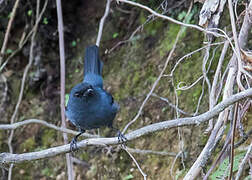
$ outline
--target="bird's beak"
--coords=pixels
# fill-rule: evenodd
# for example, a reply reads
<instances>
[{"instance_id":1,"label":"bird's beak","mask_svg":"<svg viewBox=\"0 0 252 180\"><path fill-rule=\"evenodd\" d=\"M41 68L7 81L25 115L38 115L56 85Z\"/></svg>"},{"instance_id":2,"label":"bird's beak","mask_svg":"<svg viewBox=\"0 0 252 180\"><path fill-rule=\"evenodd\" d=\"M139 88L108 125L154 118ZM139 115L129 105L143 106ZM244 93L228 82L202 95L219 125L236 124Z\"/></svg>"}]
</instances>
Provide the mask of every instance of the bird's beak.
<instances>
[{"instance_id":1,"label":"bird's beak","mask_svg":"<svg viewBox=\"0 0 252 180\"><path fill-rule=\"evenodd\" d=\"M94 94L94 90L92 89L87 89L84 93L83 95L84 97L91 96Z\"/></svg>"}]
</instances>

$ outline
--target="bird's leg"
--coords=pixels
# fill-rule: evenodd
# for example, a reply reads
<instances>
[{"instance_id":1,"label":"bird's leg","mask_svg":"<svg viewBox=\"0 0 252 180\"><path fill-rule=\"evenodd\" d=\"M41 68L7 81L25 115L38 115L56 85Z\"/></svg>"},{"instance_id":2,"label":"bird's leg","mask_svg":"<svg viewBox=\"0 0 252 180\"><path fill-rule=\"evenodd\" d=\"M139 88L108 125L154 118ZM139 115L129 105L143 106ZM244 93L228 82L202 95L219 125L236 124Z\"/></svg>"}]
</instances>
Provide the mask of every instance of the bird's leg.
<instances>
[{"instance_id":1,"label":"bird's leg","mask_svg":"<svg viewBox=\"0 0 252 180\"><path fill-rule=\"evenodd\" d=\"M80 130L80 133L75 136L72 140L70 144L70 151L73 152L78 149L77 144L77 138L86 131L84 130Z\"/></svg>"},{"instance_id":2,"label":"bird's leg","mask_svg":"<svg viewBox=\"0 0 252 180\"><path fill-rule=\"evenodd\" d=\"M117 132L118 142L119 143L125 145L125 144L127 140L127 138L123 135L119 129L112 127L111 126L112 130L113 130Z\"/></svg>"}]
</instances>

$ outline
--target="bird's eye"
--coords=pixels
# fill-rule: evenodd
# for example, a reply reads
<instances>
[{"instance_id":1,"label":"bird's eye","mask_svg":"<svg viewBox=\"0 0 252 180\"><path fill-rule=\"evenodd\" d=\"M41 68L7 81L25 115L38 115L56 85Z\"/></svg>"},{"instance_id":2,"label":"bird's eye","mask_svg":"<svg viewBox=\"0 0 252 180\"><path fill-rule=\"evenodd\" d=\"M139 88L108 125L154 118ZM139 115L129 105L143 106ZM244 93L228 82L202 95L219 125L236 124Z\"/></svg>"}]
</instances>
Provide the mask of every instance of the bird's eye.
<instances>
[{"instance_id":1,"label":"bird's eye","mask_svg":"<svg viewBox=\"0 0 252 180\"><path fill-rule=\"evenodd\" d=\"M74 95L76 97L81 97L82 95L82 93L78 91L79 92L75 92Z\"/></svg>"}]
</instances>

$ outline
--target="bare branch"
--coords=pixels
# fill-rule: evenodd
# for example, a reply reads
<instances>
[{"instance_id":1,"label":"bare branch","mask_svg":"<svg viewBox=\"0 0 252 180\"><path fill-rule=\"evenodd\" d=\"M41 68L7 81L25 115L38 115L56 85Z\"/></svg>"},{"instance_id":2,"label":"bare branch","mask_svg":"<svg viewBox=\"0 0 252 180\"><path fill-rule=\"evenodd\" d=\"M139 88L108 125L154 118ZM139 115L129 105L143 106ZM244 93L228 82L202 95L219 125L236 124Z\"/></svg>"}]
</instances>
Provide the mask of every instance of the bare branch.
<instances>
[{"instance_id":1,"label":"bare branch","mask_svg":"<svg viewBox=\"0 0 252 180\"><path fill-rule=\"evenodd\" d=\"M168 75L171 76L172 76L177 67L181 62L183 60L188 57L192 56L193 54L202 50L208 47L209 46L220 45L224 43L225 42L217 42L219 43L215 43L209 44L207 45L197 49L185 55L178 60L171 71L172 72Z\"/></svg>"},{"instance_id":2,"label":"bare branch","mask_svg":"<svg viewBox=\"0 0 252 180\"><path fill-rule=\"evenodd\" d=\"M145 174L136 160L132 154L128 151L126 146L122 148L128 153L128 154L134 162L142 175L144 178L144 180L146 180L146 178L147 174Z\"/></svg>"},{"instance_id":3,"label":"bare branch","mask_svg":"<svg viewBox=\"0 0 252 180\"><path fill-rule=\"evenodd\" d=\"M143 155L153 154L154 155L169 156L170 156L174 157L178 154L173 152L157 151L149 150L136 149L127 147L127 148L131 153L135 153Z\"/></svg>"},{"instance_id":4,"label":"bare branch","mask_svg":"<svg viewBox=\"0 0 252 180\"><path fill-rule=\"evenodd\" d=\"M129 122L125 127L122 132L123 133L125 133L129 126L135 122L139 117L142 112L143 109L148 100L154 91L159 82L163 75L165 71L172 56L173 52L174 52L179 39L182 33L183 29L181 27L177 35L173 46L167 58L163 68L160 73L153 85L151 89L147 95L139 109L138 113L137 114L134 118L134 119Z\"/></svg>"},{"instance_id":5,"label":"bare branch","mask_svg":"<svg viewBox=\"0 0 252 180\"><path fill-rule=\"evenodd\" d=\"M11 28L12 25L15 17L17 8L19 4L20 0L16 0L16 1L12 10L10 19L8 23L7 28L4 39L0 54L0 65L2 64L2 60L5 53L5 52L7 45L8 41Z\"/></svg>"},{"instance_id":6,"label":"bare branch","mask_svg":"<svg viewBox=\"0 0 252 180\"><path fill-rule=\"evenodd\" d=\"M66 127L65 110L65 55L64 36L64 29L62 11L61 0L56 0L57 10L58 28L59 36L59 40L60 60L60 98L61 118L61 124L63 127L64 128ZM74 174L73 165L70 154L68 152L66 155L67 168L68 176L68 180L73 180L74 178ZM66 133L63 133L64 144L67 144L68 142L68 138Z\"/></svg>"},{"instance_id":7,"label":"bare branch","mask_svg":"<svg viewBox=\"0 0 252 180\"><path fill-rule=\"evenodd\" d=\"M227 98L217 105L210 111L204 113L198 116L187 118L179 118L175 120L170 120L152 124L141 128L131 132L124 136L130 141L138 138L144 135L155 132L167 129L189 125L199 125L199 124L207 121L212 118L218 114L230 105L247 97L252 96L252 88L247 90L243 91ZM61 154L70 152L70 144L66 144L68 145L64 145L43 150L39 151L20 154L2 153L0 155L0 165L8 164L13 163L20 163L26 161L36 160L46 158L52 157ZM101 146L112 145L118 144L118 140L117 136L112 138L98 138L86 139L77 143L78 147L83 148L92 145L97 145Z\"/></svg>"},{"instance_id":8,"label":"bare branch","mask_svg":"<svg viewBox=\"0 0 252 180\"><path fill-rule=\"evenodd\" d=\"M32 35L30 48L29 61L25 68L22 79L21 84L20 91L17 103L15 107L15 109L12 115L10 122L11 124L15 122L16 116L18 112L23 96L24 89L25 85L26 77L31 66L34 58L34 52L33 54L35 42L35 37L37 32L38 24L35 24L35 29ZM11 130L8 140L8 145L10 154L11 153L13 153L12 143L14 132L14 130ZM37 0L36 18L37 20L39 17L39 0ZM12 163L9 169L8 179L11 180L13 164ZM44 5L43 9L41 13L43 13L47 5L48 0L44 3Z\"/></svg>"},{"instance_id":9,"label":"bare branch","mask_svg":"<svg viewBox=\"0 0 252 180\"><path fill-rule=\"evenodd\" d=\"M224 111L220 113L216 124L215 125L208 140L208 141L197 159L191 167L184 178L186 180L192 180L196 178L200 172L203 166L204 167L207 162L207 161L211 155L212 152L214 148L217 144L218 138L216 138L218 135L218 133L222 133L223 129L220 132L222 126L227 120L229 112L228 108L227 110L226 108ZM230 67L224 90L223 101L224 101L230 97L231 97L233 93L233 89L234 81L236 74L236 68L234 67Z\"/></svg>"},{"instance_id":10,"label":"bare branch","mask_svg":"<svg viewBox=\"0 0 252 180\"><path fill-rule=\"evenodd\" d=\"M226 38L226 36L213 31L207 30L199 26L191 24L184 23L176 20L172 18L165 15L160 14L156 12L150 8L141 4L131 1L127 0L116 0L117 2L121 2L129 4L135 6L139 7L148 11L156 16L167 20L179 25L191 28L193 28L206 33L212 34L217 37L222 37Z\"/></svg>"},{"instance_id":11,"label":"bare branch","mask_svg":"<svg viewBox=\"0 0 252 180\"><path fill-rule=\"evenodd\" d=\"M161 100L166 102L169 106L177 111L182 114L189 116L193 116L193 114L189 114L191 113L186 112L181 109L177 107L173 104L166 98L158 96L157 94L153 93L152 96L159 98Z\"/></svg>"},{"instance_id":12,"label":"bare branch","mask_svg":"<svg viewBox=\"0 0 252 180\"><path fill-rule=\"evenodd\" d=\"M229 10L230 17L232 29L235 45L236 55L238 57L236 57L238 61L238 67L237 80L236 78L237 82L237 83L240 89L243 90L245 89L242 84L241 81L241 72L242 68L241 55L238 39L235 23L235 19L234 16L232 0L228 0ZM252 4L251 1L250 4Z\"/></svg>"},{"instance_id":13,"label":"bare branch","mask_svg":"<svg viewBox=\"0 0 252 180\"><path fill-rule=\"evenodd\" d=\"M103 16L100 21L99 29L97 38L96 43L97 46L99 47L101 39L103 29L104 23L109 13L110 8L110 4L112 0L107 0L105 12Z\"/></svg>"},{"instance_id":14,"label":"bare branch","mask_svg":"<svg viewBox=\"0 0 252 180\"><path fill-rule=\"evenodd\" d=\"M17 49L11 53L5 61L1 66L0 68L0 72L2 72L2 71L7 64L10 60L13 57L19 52L28 41L29 39L32 35L36 29L36 28L38 25L46 8L46 6L44 6L39 15L39 16L36 20L36 22L32 29L25 38L26 39L21 39L21 41L19 43L18 49Z\"/></svg>"},{"instance_id":15,"label":"bare branch","mask_svg":"<svg viewBox=\"0 0 252 180\"><path fill-rule=\"evenodd\" d=\"M245 165L249 158L252 154L251 155L252 149L252 142L249 147L245 156L239 166L239 167L236 178L235 179L235 180L239 180Z\"/></svg>"},{"instance_id":16,"label":"bare branch","mask_svg":"<svg viewBox=\"0 0 252 180\"><path fill-rule=\"evenodd\" d=\"M18 122L11 124L0 124L0 130L7 130L16 129L22 126L32 124L34 123L41 124L48 127L56 130L62 132L70 134L77 135L78 133L79 132L75 131L62 127L59 127L55 125L49 123L45 121L36 119L30 119L26 120ZM100 137L99 136L95 135L93 135L86 133L84 133L80 136L92 138L96 137Z\"/></svg>"},{"instance_id":17,"label":"bare branch","mask_svg":"<svg viewBox=\"0 0 252 180\"><path fill-rule=\"evenodd\" d=\"M186 86L180 86L183 82L178 83L178 88L177 86L176 90L180 90L184 91L189 89L196 85L203 77L204 76L200 76L197 80L190 85L189 86L185 85Z\"/></svg>"},{"instance_id":18,"label":"bare branch","mask_svg":"<svg viewBox=\"0 0 252 180\"><path fill-rule=\"evenodd\" d=\"M233 172L234 156L234 143L235 139L236 127L237 121L238 107L238 103L239 102L235 103L235 110L233 114L233 119L231 125L232 125L231 130L231 146L230 161L230 169L229 173L228 180L231 180Z\"/></svg>"},{"instance_id":19,"label":"bare branch","mask_svg":"<svg viewBox=\"0 0 252 180\"><path fill-rule=\"evenodd\" d=\"M212 84L212 85L209 96L209 109L213 109L211 108L214 107L217 101L217 84L220 77L222 65L224 61L224 57L225 57L229 44L229 43L227 40L224 44L218 63ZM205 133L206 133L210 132L213 128L213 119L209 121L209 123L208 127L205 131Z\"/></svg>"}]
</instances>

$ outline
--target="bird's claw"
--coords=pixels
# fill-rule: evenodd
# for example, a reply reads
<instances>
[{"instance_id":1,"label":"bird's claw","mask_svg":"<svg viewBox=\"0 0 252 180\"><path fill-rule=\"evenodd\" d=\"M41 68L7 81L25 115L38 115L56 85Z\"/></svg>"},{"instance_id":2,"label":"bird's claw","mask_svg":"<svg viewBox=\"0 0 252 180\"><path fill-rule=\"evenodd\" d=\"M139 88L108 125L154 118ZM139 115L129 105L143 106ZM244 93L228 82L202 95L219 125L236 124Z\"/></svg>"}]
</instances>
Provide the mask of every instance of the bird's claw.
<instances>
[{"instance_id":1,"label":"bird's claw","mask_svg":"<svg viewBox=\"0 0 252 180\"><path fill-rule=\"evenodd\" d=\"M120 144L125 145L128 139L119 131L117 132L118 142Z\"/></svg>"},{"instance_id":2,"label":"bird's claw","mask_svg":"<svg viewBox=\"0 0 252 180\"><path fill-rule=\"evenodd\" d=\"M74 137L71 142L70 145L70 151L73 152L77 150L78 149L77 144L77 139L78 138Z\"/></svg>"}]
</instances>

